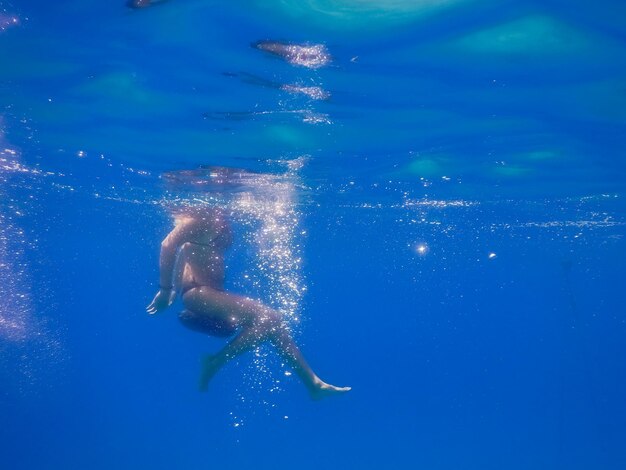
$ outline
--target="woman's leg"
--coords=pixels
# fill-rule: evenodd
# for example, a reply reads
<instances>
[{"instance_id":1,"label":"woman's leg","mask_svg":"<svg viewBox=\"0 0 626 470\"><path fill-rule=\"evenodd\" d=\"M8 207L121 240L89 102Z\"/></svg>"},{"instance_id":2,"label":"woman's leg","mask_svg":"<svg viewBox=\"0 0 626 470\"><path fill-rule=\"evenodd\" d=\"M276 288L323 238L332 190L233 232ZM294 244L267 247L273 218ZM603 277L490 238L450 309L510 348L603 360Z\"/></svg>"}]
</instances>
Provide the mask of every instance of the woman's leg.
<instances>
[{"instance_id":1,"label":"woman's leg","mask_svg":"<svg viewBox=\"0 0 626 470\"><path fill-rule=\"evenodd\" d=\"M276 330L270 335L269 339L286 362L292 367L306 387L313 399L320 399L328 395L350 391L352 387L338 387L327 383L321 380L312 370L298 347L293 340L289 332L282 324L281 328Z\"/></svg>"},{"instance_id":2,"label":"woman's leg","mask_svg":"<svg viewBox=\"0 0 626 470\"><path fill-rule=\"evenodd\" d=\"M199 314L205 314L217 319L227 320L241 327L241 332L220 351L216 355L207 357L205 361L200 386L202 390L206 389L211 378L229 361L267 341L271 342L286 361L296 372L314 398L320 398L328 394L349 391L349 387L339 388L323 382L312 370L291 337L278 312L254 300L203 286L189 290L184 296L183 300L187 308Z\"/></svg>"}]
</instances>

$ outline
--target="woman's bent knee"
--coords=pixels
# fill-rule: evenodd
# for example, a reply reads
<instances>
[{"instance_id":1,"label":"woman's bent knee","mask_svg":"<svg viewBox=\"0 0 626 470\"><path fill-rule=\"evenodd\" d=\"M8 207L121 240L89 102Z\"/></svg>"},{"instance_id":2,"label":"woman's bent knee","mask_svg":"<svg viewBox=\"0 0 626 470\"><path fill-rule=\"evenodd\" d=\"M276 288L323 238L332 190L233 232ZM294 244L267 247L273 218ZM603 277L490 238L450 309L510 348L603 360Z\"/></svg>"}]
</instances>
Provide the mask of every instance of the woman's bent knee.
<instances>
[{"instance_id":1,"label":"woman's bent knee","mask_svg":"<svg viewBox=\"0 0 626 470\"><path fill-rule=\"evenodd\" d=\"M235 322L228 319L210 315L197 313L189 310L183 310L179 315L179 319L184 326L194 331L197 331L211 336L222 337L227 337L231 336L238 330Z\"/></svg>"},{"instance_id":2,"label":"woman's bent knee","mask_svg":"<svg viewBox=\"0 0 626 470\"><path fill-rule=\"evenodd\" d=\"M200 286L187 290L183 296L183 302L186 308L191 311L218 317L233 319L241 326L254 326L264 324L276 323L280 321L281 317L280 313L275 310L268 307L259 301L250 298L213 289L207 286Z\"/></svg>"}]
</instances>

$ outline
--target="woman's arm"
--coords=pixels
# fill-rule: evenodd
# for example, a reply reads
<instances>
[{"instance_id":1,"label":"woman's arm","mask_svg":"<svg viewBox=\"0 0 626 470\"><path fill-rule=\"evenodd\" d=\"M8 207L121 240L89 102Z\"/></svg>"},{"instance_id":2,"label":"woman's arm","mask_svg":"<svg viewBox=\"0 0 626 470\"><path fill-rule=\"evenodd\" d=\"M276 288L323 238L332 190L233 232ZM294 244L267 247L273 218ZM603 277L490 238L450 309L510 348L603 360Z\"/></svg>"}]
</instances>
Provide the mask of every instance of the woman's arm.
<instances>
[{"instance_id":1,"label":"woman's arm","mask_svg":"<svg viewBox=\"0 0 626 470\"><path fill-rule=\"evenodd\" d=\"M159 266L160 270L160 287L166 289L174 287L174 269L176 264L176 260L181 246L185 243L189 229L187 223L181 222L173 229L161 243Z\"/></svg>"},{"instance_id":2,"label":"woman's arm","mask_svg":"<svg viewBox=\"0 0 626 470\"><path fill-rule=\"evenodd\" d=\"M167 236L161 244L160 258L159 262L160 274L160 288L153 300L146 309L148 313L153 314L170 306L176 298L176 292L174 288L174 271L180 248L188 239L192 237L195 230L195 225L191 220L187 220L179 221L173 230Z\"/></svg>"}]
</instances>

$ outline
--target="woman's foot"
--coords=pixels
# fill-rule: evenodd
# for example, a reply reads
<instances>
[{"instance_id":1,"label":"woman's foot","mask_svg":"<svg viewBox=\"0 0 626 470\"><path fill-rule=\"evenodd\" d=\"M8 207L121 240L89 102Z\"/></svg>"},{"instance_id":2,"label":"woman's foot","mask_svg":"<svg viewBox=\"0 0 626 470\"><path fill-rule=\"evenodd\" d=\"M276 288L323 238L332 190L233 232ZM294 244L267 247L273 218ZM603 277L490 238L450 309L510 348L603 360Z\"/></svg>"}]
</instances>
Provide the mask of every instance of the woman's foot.
<instances>
[{"instance_id":1,"label":"woman's foot","mask_svg":"<svg viewBox=\"0 0 626 470\"><path fill-rule=\"evenodd\" d=\"M338 387L324 382L320 380L310 390L310 395L313 400L320 400L324 398L340 394L345 393L351 390L351 387Z\"/></svg>"}]
</instances>

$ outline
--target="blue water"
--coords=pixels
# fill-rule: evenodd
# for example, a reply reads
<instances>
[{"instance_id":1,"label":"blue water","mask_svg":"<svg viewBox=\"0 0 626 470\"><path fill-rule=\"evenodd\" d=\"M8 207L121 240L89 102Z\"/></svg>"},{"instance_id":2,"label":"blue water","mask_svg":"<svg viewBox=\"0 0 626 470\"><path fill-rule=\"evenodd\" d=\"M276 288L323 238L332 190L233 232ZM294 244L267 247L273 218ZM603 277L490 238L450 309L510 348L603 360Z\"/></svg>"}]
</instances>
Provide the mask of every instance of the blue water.
<instances>
[{"instance_id":1,"label":"blue water","mask_svg":"<svg viewBox=\"0 0 626 470\"><path fill-rule=\"evenodd\" d=\"M243 0L237 1L173 0L134 11L118 0L0 1L0 467L10 469L266 468L479 469L626 469L626 309L622 306L626 263L626 6L622 1L384 0ZM348 394L316 403L267 344L227 365L202 394L196 389L201 357L225 344L184 328L177 320L180 302L155 317L144 313L158 286L158 245L171 228L168 204L204 204L212 195L188 183L166 184L162 173L196 169L203 165L244 168L276 178L262 190L226 195L226 207L249 202L233 223L237 241L228 255L227 288L286 309L296 340L321 378L354 388ZM253 45L265 41L323 47L332 59L319 67L305 67ZM285 229L270 233L270 250L263 251L257 235L275 224ZM275 263L283 249L302 262ZM298 296L287 289L285 279L298 285ZM277 218L279 204L289 216Z\"/></svg>"}]
</instances>

